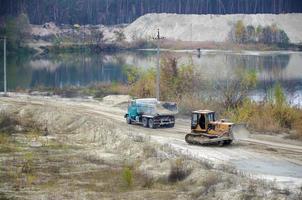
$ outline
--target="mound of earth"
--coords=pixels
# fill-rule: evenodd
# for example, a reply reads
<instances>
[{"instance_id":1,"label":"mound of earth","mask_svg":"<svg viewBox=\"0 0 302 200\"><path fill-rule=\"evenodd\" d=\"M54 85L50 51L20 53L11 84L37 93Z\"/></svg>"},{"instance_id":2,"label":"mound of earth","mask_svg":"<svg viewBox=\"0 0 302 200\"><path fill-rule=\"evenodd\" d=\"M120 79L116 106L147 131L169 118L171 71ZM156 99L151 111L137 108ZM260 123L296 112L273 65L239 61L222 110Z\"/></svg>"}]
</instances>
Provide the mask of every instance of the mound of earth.
<instances>
[{"instance_id":1,"label":"mound of earth","mask_svg":"<svg viewBox=\"0 0 302 200\"><path fill-rule=\"evenodd\" d=\"M138 39L151 39L156 36L158 27L160 30L161 35L169 39L185 41L197 41L204 42L208 41L217 42L225 42L228 38L232 27L238 20L242 20L245 25L252 25L256 28L258 25L265 26L276 24L278 28L284 30L288 36L291 43L302 43L302 14L242 14L220 15L191 15L169 14L148 14L139 18L125 28L125 35L128 41L132 41Z\"/></svg>"}]
</instances>

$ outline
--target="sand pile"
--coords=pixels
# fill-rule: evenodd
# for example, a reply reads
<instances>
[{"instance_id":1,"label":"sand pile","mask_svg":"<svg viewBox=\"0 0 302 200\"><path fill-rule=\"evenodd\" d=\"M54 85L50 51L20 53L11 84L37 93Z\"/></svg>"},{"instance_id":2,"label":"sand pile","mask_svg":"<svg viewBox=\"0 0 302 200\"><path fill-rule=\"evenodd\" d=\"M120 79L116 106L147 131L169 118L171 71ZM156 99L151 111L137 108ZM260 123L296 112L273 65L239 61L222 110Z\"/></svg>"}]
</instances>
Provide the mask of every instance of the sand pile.
<instances>
[{"instance_id":1,"label":"sand pile","mask_svg":"<svg viewBox=\"0 0 302 200\"><path fill-rule=\"evenodd\" d=\"M140 38L147 39L151 39L156 35L158 27L163 37L170 39L188 41L200 41L204 42L206 41L223 42L227 40L232 27L238 20L242 20L245 25L252 25L256 28L258 25L265 26L275 24L287 33L291 43L298 43L302 42L302 14L243 14L221 15L190 15L168 14L148 14L139 18L125 28L125 34L128 41L131 41Z\"/></svg>"}]
</instances>

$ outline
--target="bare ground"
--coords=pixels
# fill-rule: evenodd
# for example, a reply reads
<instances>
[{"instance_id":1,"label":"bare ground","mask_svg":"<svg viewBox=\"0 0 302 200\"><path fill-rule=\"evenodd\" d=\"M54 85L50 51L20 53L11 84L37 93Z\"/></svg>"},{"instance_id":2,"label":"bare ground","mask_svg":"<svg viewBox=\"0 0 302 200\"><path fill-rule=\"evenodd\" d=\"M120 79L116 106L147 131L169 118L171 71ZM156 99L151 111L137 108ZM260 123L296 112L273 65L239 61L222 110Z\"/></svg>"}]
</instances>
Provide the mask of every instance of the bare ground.
<instances>
[{"instance_id":1,"label":"bare ground","mask_svg":"<svg viewBox=\"0 0 302 200\"><path fill-rule=\"evenodd\" d=\"M184 141L184 135L189 131L188 120L178 120L175 128L153 130L134 125L127 125L124 121L123 116L125 107L117 101L108 101L100 102L92 100L74 99L64 99L56 97L35 97L24 95L11 94L11 97L0 97L0 109L17 117L21 120L30 118L40 126L42 130L47 127L48 136L41 135L30 137L19 132L13 135L14 141L18 145L16 150L0 154L1 171L0 176L0 197L11 199L135 199L300 199L302 194L300 190L302 179L302 151L301 146L288 141L286 145L268 138L259 140L260 136L246 137L228 147L219 147L211 146L205 147L188 145ZM125 168L130 168L133 174L133 182L130 187L123 177ZM23 170L28 163L31 170Z\"/></svg>"}]
</instances>

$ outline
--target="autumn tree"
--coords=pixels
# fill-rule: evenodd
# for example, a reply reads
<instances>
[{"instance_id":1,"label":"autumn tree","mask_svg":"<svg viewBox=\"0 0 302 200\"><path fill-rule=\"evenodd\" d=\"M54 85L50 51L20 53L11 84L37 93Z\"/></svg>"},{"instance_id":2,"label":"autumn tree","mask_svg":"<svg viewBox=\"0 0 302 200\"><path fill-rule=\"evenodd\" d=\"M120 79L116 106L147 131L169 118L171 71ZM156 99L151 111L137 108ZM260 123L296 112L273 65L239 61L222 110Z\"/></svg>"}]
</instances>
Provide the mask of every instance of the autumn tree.
<instances>
[{"instance_id":1,"label":"autumn tree","mask_svg":"<svg viewBox=\"0 0 302 200\"><path fill-rule=\"evenodd\" d=\"M237 22L235 26L235 39L237 43L244 43L246 39L246 34L245 27L242 20L241 20L237 21Z\"/></svg>"},{"instance_id":2,"label":"autumn tree","mask_svg":"<svg viewBox=\"0 0 302 200\"><path fill-rule=\"evenodd\" d=\"M179 66L178 63L177 58L170 56L165 56L161 61L161 71L160 86L161 100L169 100L173 101L177 100L181 100L183 96L187 95L192 96L198 80L197 76L195 76L192 63L185 64ZM154 97L155 93L156 79L156 72L154 69L150 69L143 71L138 71L134 68L127 68L126 73L128 78L128 82L131 87L131 95L139 97Z\"/></svg>"},{"instance_id":3,"label":"autumn tree","mask_svg":"<svg viewBox=\"0 0 302 200\"><path fill-rule=\"evenodd\" d=\"M162 98L166 100L173 99L181 99L183 95L190 94L192 95L193 91L193 89L197 87L193 85L197 81L197 79L195 79L193 67L193 63L191 62L178 66L178 62L177 58L171 56L167 56L162 59L161 64L161 79L160 86L162 97Z\"/></svg>"},{"instance_id":4,"label":"autumn tree","mask_svg":"<svg viewBox=\"0 0 302 200\"><path fill-rule=\"evenodd\" d=\"M139 79L135 82L131 84L130 94L133 96L138 97L144 98L149 97L154 97L155 95L155 91L156 71L153 69L148 69L141 74Z\"/></svg>"},{"instance_id":5,"label":"autumn tree","mask_svg":"<svg viewBox=\"0 0 302 200\"><path fill-rule=\"evenodd\" d=\"M287 45L290 41L287 35L284 31L284 30L279 29L276 24L271 24L273 25L263 27L259 25L256 29L253 25L249 25L245 27L242 21L238 21L231 31L231 35L230 35L233 42L240 43L252 43L257 42L255 43L274 44L278 44Z\"/></svg>"},{"instance_id":6,"label":"autumn tree","mask_svg":"<svg viewBox=\"0 0 302 200\"><path fill-rule=\"evenodd\" d=\"M241 105L244 100L248 96L248 92L256 86L257 82L257 75L255 71L249 71L238 68L235 72L234 74L230 75L228 81L227 79L227 82L220 81L222 82L217 82L215 85L216 90L220 95L221 100L226 108L232 108L230 109L236 108L240 105Z\"/></svg>"}]
</instances>

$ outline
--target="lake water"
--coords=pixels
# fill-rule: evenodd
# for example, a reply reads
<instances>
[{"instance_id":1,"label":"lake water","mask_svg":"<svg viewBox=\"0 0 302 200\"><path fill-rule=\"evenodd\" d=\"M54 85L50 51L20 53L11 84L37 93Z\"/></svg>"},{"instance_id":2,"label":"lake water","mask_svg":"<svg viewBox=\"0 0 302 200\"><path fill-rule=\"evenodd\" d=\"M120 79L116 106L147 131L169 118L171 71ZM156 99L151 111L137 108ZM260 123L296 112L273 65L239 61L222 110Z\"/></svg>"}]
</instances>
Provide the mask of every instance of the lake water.
<instances>
[{"instance_id":1,"label":"lake water","mask_svg":"<svg viewBox=\"0 0 302 200\"><path fill-rule=\"evenodd\" d=\"M125 66L135 66L145 68L156 67L156 52L151 50L143 51L121 52L113 54L63 53L65 54L50 54L44 57L20 56L9 56L7 66L8 91L13 91L19 88L34 88L40 86L54 87L75 86L84 86L96 83L126 82L126 78L122 71ZM289 101L293 104L302 104L302 53L284 51L268 52L246 51L240 53L232 51L203 50L199 53L196 51L162 51L161 56L170 55L178 58L178 64L185 64L191 62L195 65L197 70L202 74L202 79L206 82L227 81L236 74L236 70L241 69L251 69L256 71L259 79L257 89L251 92L251 96L255 99L261 99L274 84L277 81L281 83L285 90ZM1 66L0 89L3 90L3 70ZM3 61L1 57L1 65Z\"/></svg>"}]
</instances>

